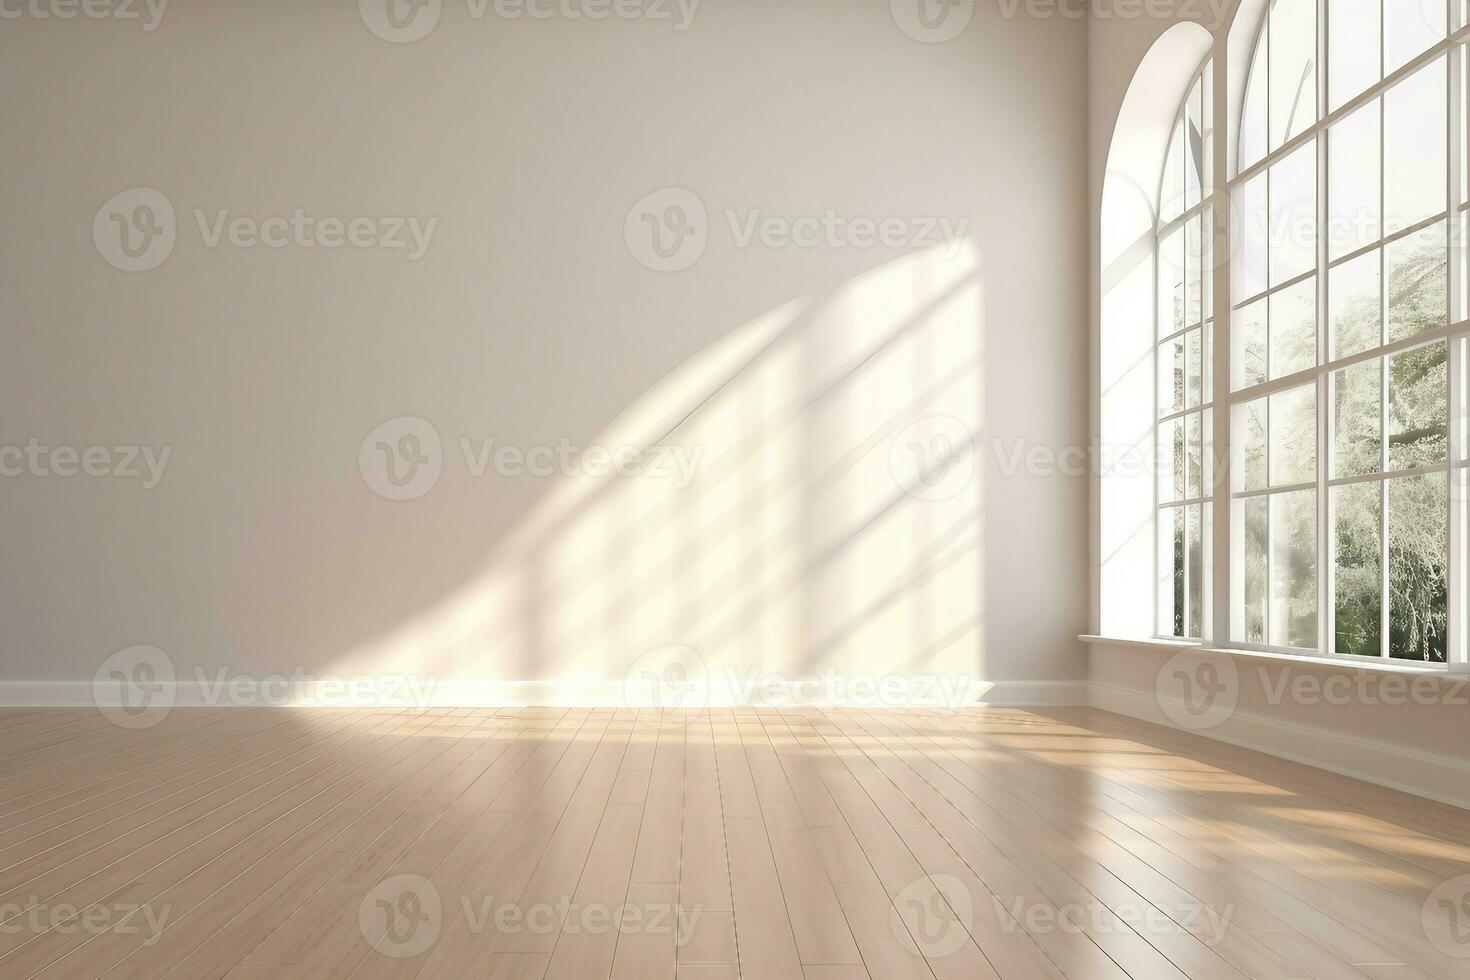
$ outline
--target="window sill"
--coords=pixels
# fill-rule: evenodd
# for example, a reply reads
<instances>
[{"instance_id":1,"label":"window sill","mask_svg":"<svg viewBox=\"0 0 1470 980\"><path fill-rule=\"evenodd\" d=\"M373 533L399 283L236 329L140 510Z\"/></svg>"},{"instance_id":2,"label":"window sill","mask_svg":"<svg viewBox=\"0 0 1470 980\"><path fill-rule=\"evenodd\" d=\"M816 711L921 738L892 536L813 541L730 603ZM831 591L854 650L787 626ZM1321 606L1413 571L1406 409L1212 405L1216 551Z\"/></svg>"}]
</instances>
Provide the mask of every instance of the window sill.
<instances>
[{"instance_id":1,"label":"window sill","mask_svg":"<svg viewBox=\"0 0 1470 980\"><path fill-rule=\"evenodd\" d=\"M1154 638L1112 637L1087 634L1079 634L1078 639L1089 645L1110 645L1162 651L1196 650L1202 653L1226 655L1234 658L1300 665L1326 669L1343 669L1377 673L1440 678L1448 682L1463 682L1470 673L1470 664L1451 664L1447 668L1419 665L1409 662L1385 662L1288 654L1257 650L1206 646L1199 641L1167 640Z\"/></svg>"}]
</instances>

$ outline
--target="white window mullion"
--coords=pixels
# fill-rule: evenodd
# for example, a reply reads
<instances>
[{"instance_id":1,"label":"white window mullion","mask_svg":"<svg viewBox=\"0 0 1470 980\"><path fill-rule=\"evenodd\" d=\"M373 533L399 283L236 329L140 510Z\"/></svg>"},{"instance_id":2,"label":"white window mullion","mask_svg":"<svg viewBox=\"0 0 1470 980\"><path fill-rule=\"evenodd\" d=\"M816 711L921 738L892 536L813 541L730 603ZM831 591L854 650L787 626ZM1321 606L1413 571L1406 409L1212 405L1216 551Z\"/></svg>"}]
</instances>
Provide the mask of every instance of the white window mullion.
<instances>
[{"instance_id":1,"label":"white window mullion","mask_svg":"<svg viewBox=\"0 0 1470 980\"><path fill-rule=\"evenodd\" d=\"M1447 388L1449 428L1447 452L1450 465L1448 475L1447 661L1451 669L1470 672L1470 652L1467 648L1467 590L1470 586L1470 556L1467 551L1466 504L1466 469L1456 464L1470 457L1467 451L1466 338L1462 335L1447 339ZM1466 298L1464 227L1461 208L1465 175L1465 47L1457 43L1448 51L1448 165L1449 247L1447 285L1450 322L1463 320ZM1450 3L1451 32L1462 25L1461 2Z\"/></svg>"},{"instance_id":2,"label":"white window mullion","mask_svg":"<svg viewBox=\"0 0 1470 980\"><path fill-rule=\"evenodd\" d=\"M1229 190L1225 189L1231 141L1225 129L1229 115L1228 58L1224 49L1227 40L1222 33L1209 69L1212 74L1210 116L1214 137L1211 142L1212 245L1211 254L1213 337L1213 456L1211 586L1213 609L1211 640L1220 646L1237 637L1237 627L1243 631L1243 589L1238 589L1232 569L1237 566L1234 544L1232 484L1232 461L1231 406L1228 395L1231 384L1232 329L1231 294L1233 217Z\"/></svg>"},{"instance_id":3,"label":"white window mullion","mask_svg":"<svg viewBox=\"0 0 1470 980\"><path fill-rule=\"evenodd\" d=\"M1388 394L1389 388L1388 357L1380 358L1380 406L1379 421L1380 443L1379 519L1380 609L1380 658L1390 657L1390 578L1388 543L1389 509L1388 489L1389 455L1388 432ZM1385 311L1384 328L1386 332L1386 304L1387 287L1385 282L1382 301Z\"/></svg>"},{"instance_id":4,"label":"white window mullion","mask_svg":"<svg viewBox=\"0 0 1470 980\"><path fill-rule=\"evenodd\" d=\"M1389 380L1387 355L1379 358L1380 392L1379 421L1380 455L1379 473L1382 477L1379 483L1380 644L1379 657L1390 657L1390 574L1388 545L1389 499L1387 482L1389 450L1388 432ZM1378 99L1379 132L1378 153L1380 235L1385 230L1388 219L1387 202L1387 100L1385 92ZM1380 292L1380 348L1389 341L1389 329L1387 243L1381 241L1378 256ZM1387 63L1388 0L1379 6L1379 59L1380 71Z\"/></svg>"},{"instance_id":5,"label":"white window mullion","mask_svg":"<svg viewBox=\"0 0 1470 980\"><path fill-rule=\"evenodd\" d=\"M1267 399L1263 405L1264 427L1266 438L1266 482L1267 492L1263 495L1266 531L1266 552L1264 589L1265 603L1262 619L1262 626L1264 643L1273 644L1273 625L1275 606L1275 558L1276 554L1271 487L1272 482L1270 449L1271 443L1271 400Z\"/></svg>"},{"instance_id":6,"label":"white window mullion","mask_svg":"<svg viewBox=\"0 0 1470 980\"><path fill-rule=\"evenodd\" d=\"M1380 657L1387 659L1391 656L1390 641L1391 606L1389 557L1388 550L1389 502L1388 481L1386 477L1379 482L1380 502L1380 587L1381 591L1380 610Z\"/></svg>"},{"instance_id":7,"label":"white window mullion","mask_svg":"<svg viewBox=\"0 0 1470 980\"><path fill-rule=\"evenodd\" d=\"M1155 629L1158 635L1167 635L1164 630L1162 582L1159 558L1161 552L1163 531L1160 489L1161 476L1159 469L1164 457L1160 439L1161 427L1158 420L1160 408L1159 394L1162 383L1161 347L1158 340L1161 297L1159 271L1161 264L1159 240L1154 238L1152 307L1154 325L1152 345L1153 357L1153 391L1150 432L1150 443L1153 447L1152 485L1155 546L1152 550Z\"/></svg>"},{"instance_id":8,"label":"white window mullion","mask_svg":"<svg viewBox=\"0 0 1470 980\"><path fill-rule=\"evenodd\" d=\"M1327 266L1329 259L1328 161L1329 141L1324 130L1317 140L1316 203L1317 227L1316 333L1317 349L1317 481L1316 499L1318 572L1316 579L1318 606L1318 653L1326 655L1334 649L1334 596L1335 562L1331 545L1328 483L1331 450L1330 441L1331 388L1328 375L1322 368L1330 359L1329 335L1330 327ZM1317 83L1315 87L1318 121L1327 117L1328 79L1325 69L1329 27L1327 0L1317 0Z\"/></svg>"}]
</instances>

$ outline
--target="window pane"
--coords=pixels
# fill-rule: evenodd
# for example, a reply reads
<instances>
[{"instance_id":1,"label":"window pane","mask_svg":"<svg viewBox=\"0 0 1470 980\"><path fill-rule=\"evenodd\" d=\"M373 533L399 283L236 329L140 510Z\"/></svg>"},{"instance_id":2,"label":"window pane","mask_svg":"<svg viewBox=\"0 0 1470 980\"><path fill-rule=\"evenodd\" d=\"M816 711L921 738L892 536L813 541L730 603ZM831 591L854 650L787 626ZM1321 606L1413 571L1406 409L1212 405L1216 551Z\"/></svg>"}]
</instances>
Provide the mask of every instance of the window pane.
<instances>
[{"instance_id":1,"label":"window pane","mask_svg":"<svg viewBox=\"0 0 1470 980\"><path fill-rule=\"evenodd\" d=\"M1389 549L1390 655L1401 659L1441 662L1446 660L1447 588L1447 475L1437 473L1391 480L1387 484Z\"/></svg>"},{"instance_id":2,"label":"window pane","mask_svg":"<svg viewBox=\"0 0 1470 980\"><path fill-rule=\"evenodd\" d=\"M1215 184L1213 157L1214 138L1213 117L1213 60L1206 62L1202 72L1202 87L1201 102L1202 120L1201 143L1202 173L1202 195L1207 196L1213 191Z\"/></svg>"},{"instance_id":3,"label":"window pane","mask_svg":"<svg viewBox=\"0 0 1470 980\"><path fill-rule=\"evenodd\" d=\"M1334 357L1340 358L1378 346L1382 343L1380 271L1380 252L1376 249L1331 269L1329 276L1329 301L1334 351Z\"/></svg>"},{"instance_id":4,"label":"window pane","mask_svg":"<svg viewBox=\"0 0 1470 980\"><path fill-rule=\"evenodd\" d=\"M1441 464L1447 460L1448 403L1447 384L1447 344L1442 341L1399 353L1389 359L1389 432L1389 467L1394 470Z\"/></svg>"},{"instance_id":5,"label":"window pane","mask_svg":"<svg viewBox=\"0 0 1470 980\"><path fill-rule=\"evenodd\" d=\"M1177 123L1171 134L1168 152L1160 189L1160 217L1162 221L1167 222L1179 216L1185 209L1184 184L1184 151L1182 126Z\"/></svg>"},{"instance_id":6,"label":"window pane","mask_svg":"<svg viewBox=\"0 0 1470 980\"><path fill-rule=\"evenodd\" d=\"M1311 367L1317 363L1316 338L1316 280L1315 276L1269 296L1270 374L1272 378L1282 377Z\"/></svg>"},{"instance_id":7,"label":"window pane","mask_svg":"<svg viewBox=\"0 0 1470 980\"><path fill-rule=\"evenodd\" d=\"M1385 93L1385 232L1391 234L1445 210L1447 173L1446 60L1442 57Z\"/></svg>"},{"instance_id":8,"label":"window pane","mask_svg":"<svg viewBox=\"0 0 1470 980\"><path fill-rule=\"evenodd\" d=\"M1213 318L1213 280L1215 268L1213 242L1214 227L1212 209L1208 207L1201 212L1201 295L1201 317L1207 320Z\"/></svg>"},{"instance_id":9,"label":"window pane","mask_svg":"<svg viewBox=\"0 0 1470 980\"><path fill-rule=\"evenodd\" d=\"M1270 255L1270 283L1274 286L1311 270L1316 264L1316 144L1311 142L1292 153L1269 169Z\"/></svg>"},{"instance_id":10,"label":"window pane","mask_svg":"<svg viewBox=\"0 0 1470 980\"><path fill-rule=\"evenodd\" d=\"M1348 100L1362 92L1379 79L1381 19L1380 0L1331 0L1329 11L1329 79L1328 90L1331 108L1335 110Z\"/></svg>"},{"instance_id":11,"label":"window pane","mask_svg":"<svg viewBox=\"0 0 1470 980\"><path fill-rule=\"evenodd\" d=\"M1243 105L1239 139L1239 162L1241 170L1260 160L1266 153L1266 127L1267 79L1266 58L1268 46L1267 39L1267 30L1263 28L1256 41L1248 77L1247 91Z\"/></svg>"},{"instance_id":12,"label":"window pane","mask_svg":"<svg viewBox=\"0 0 1470 980\"><path fill-rule=\"evenodd\" d=\"M1378 472L1382 466L1381 406L1382 362L1377 359L1334 372L1332 383L1334 407L1333 420L1334 442L1333 477L1340 478L1363 475Z\"/></svg>"},{"instance_id":13,"label":"window pane","mask_svg":"<svg viewBox=\"0 0 1470 980\"><path fill-rule=\"evenodd\" d=\"M1169 502L1182 499L1185 487L1185 460L1184 424L1182 419L1173 419L1159 426L1160 468L1158 493L1160 502Z\"/></svg>"},{"instance_id":14,"label":"window pane","mask_svg":"<svg viewBox=\"0 0 1470 980\"><path fill-rule=\"evenodd\" d=\"M1203 443L1202 439L1201 418L1200 414L1193 414L1186 417L1185 423L1186 433L1186 495L1191 499L1197 499L1203 496L1202 487Z\"/></svg>"},{"instance_id":15,"label":"window pane","mask_svg":"<svg viewBox=\"0 0 1470 980\"><path fill-rule=\"evenodd\" d=\"M1203 558L1202 509L1200 505L1186 507L1187 532L1186 537L1186 572L1187 598L1186 609L1187 619L1185 636L1195 638L1202 637L1203 587L1204 565Z\"/></svg>"},{"instance_id":16,"label":"window pane","mask_svg":"<svg viewBox=\"0 0 1470 980\"><path fill-rule=\"evenodd\" d=\"M1182 335L1164 342L1159 348L1159 415L1169 415L1184 409L1183 399L1185 383L1185 341Z\"/></svg>"},{"instance_id":17,"label":"window pane","mask_svg":"<svg viewBox=\"0 0 1470 980\"><path fill-rule=\"evenodd\" d=\"M1184 624L1184 564L1185 558L1183 509L1175 507L1159 511L1159 608L1159 633L1168 636L1182 636Z\"/></svg>"},{"instance_id":18,"label":"window pane","mask_svg":"<svg viewBox=\"0 0 1470 980\"><path fill-rule=\"evenodd\" d=\"M1262 644L1266 643L1266 598L1267 592L1268 502L1265 496L1245 499L1241 508L1244 539L1243 554L1244 642Z\"/></svg>"},{"instance_id":19,"label":"window pane","mask_svg":"<svg viewBox=\"0 0 1470 980\"><path fill-rule=\"evenodd\" d=\"M1455 273L1457 284L1455 307L1450 313L1452 321L1457 323L1467 318L1467 311L1470 307L1466 297L1470 294L1470 265L1462 261L1457 263ZM1457 219L1451 226L1452 239L1457 249L1462 252L1470 242L1470 212L1461 211ZM1470 159L1470 146L1464 152L1465 158ZM1469 74L1466 81L1470 81Z\"/></svg>"},{"instance_id":20,"label":"window pane","mask_svg":"<svg viewBox=\"0 0 1470 980\"><path fill-rule=\"evenodd\" d=\"M1381 654L1381 499L1382 483L1374 481L1333 488L1335 547L1334 648L1337 653L1377 656Z\"/></svg>"},{"instance_id":21,"label":"window pane","mask_svg":"<svg viewBox=\"0 0 1470 980\"><path fill-rule=\"evenodd\" d=\"M1446 223L1440 222L1390 244L1386 253L1389 341L1397 341L1445 325L1447 321L1447 250Z\"/></svg>"},{"instance_id":22,"label":"window pane","mask_svg":"<svg viewBox=\"0 0 1470 980\"><path fill-rule=\"evenodd\" d=\"M1269 395L1269 464L1271 486L1280 486L1311 482L1316 479L1316 385L1309 385Z\"/></svg>"},{"instance_id":23,"label":"window pane","mask_svg":"<svg viewBox=\"0 0 1470 980\"><path fill-rule=\"evenodd\" d=\"M1233 380L1232 387L1237 390L1264 382L1266 378L1267 300L1259 300L1244 308L1236 311L1233 316L1232 336L1234 347L1232 359Z\"/></svg>"},{"instance_id":24,"label":"window pane","mask_svg":"<svg viewBox=\"0 0 1470 980\"><path fill-rule=\"evenodd\" d=\"M1184 317L1185 325L1194 325L1201 322L1202 312L1202 289L1201 220L1198 215L1185 222L1185 259L1186 267Z\"/></svg>"},{"instance_id":25,"label":"window pane","mask_svg":"<svg viewBox=\"0 0 1470 980\"><path fill-rule=\"evenodd\" d=\"M1265 489L1267 481L1266 398L1235 406L1232 417L1234 429L1233 445L1237 464L1234 469L1238 476L1238 489L1246 491Z\"/></svg>"},{"instance_id":26,"label":"window pane","mask_svg":"<svg viewBox=\"0 0 1470 980\"><path fill-rule=\"evenodd\" d=\"M1470 361L1470 342L1463 338L1458 338L1450 342L1448 349L1449 355L1455 362L1457 370L1457 376L1463 378ZM1470 439L1460 438L1452 451L1454 462L1463 463L1470 459ZM1462 480L1456 480L1454 488L1458 502L1470 500L1470 486L1461 486L1462 482L1470 481L1470 473L1462 474ZM1458 405L1453 411L1457 424L1462 425L1467 421L1467 408Z\"/></svg>"},{"instance_id":27,"label":"window pane","mask_svg":"<svg viewBox=\"0 0 1470 980\"><path fill-rule=\"evenodd\" d=\"M1377 99L1330 128L1329 134L1329 215L1328 238L1330 258L1336 258L1376 242L1380 237L1380 107Z\"/></svg>"},{"instance_id":28,"label":"window pane","mask_svg":"<svg viewBox=\"0 0 1470 980\"><path fill-rule=\"evenodd\" d=\"M1203 381L1203 358L1201 330L1197 328L1188 332L1185 336L1187 385L1186 386L1186 407L1192 408L1200 406Z\"/></svg>"},{"instance_id":29,"label":"window pane","mask_svg":"<svg viewBox=\"0 0 1470 980\"><path fill-rule=\"evenodd\" d=\"M1317 593L1316 494L1314 490L1303 490L1270 496L1271 566L1271 598L1269 630L1273 646L1316 647Z\"/></svg>"},{"instance_id":30,"label":"window pane","mask_svg":"<svg viewBox=\"0 0 1470 980\"><path fill-rule=\"evenodd\" d=\"M1316 3L1312 0L1275 0L1271 6L1269 48L1270 69L1268 82L1269 92L1270 148L1274 149L1291 138L1305 131L1316 119Z\"/></svg>"},{"instance_id":31,"label":"window pane","mask_svg":"<svg viewBox=\"0 0 1470 980\"><path fill-rule=\"evenodd\" d=\"M1269 218L1267 211L1267 194L1268 174L1259 174L1236 191L1236 207L1239 219L1232 231L1236 259L1231 264L1236 300L1258 295L1267 288Z\"/></svg>"},{"instance_id":32,"label":"window pane","mask_svg":"<svg viewBox=\"0 0 1470 980\"><path fill-rule=\"evenodd\" d=\"M1197 78L1186 101L1183 137L1185 164L1185 204L1187 210L1200 202L1203 174L1203 105L1201 81Z\"/></svg>"},{"instance_id":33,"label":"window pane","mask_svg":"<svg viewBox=\"0 0 1470 980\"><path fill-rule=\"evenodd\" d=\"M1184 250L1185 244L1183 229L1176 229L1160 242L1159 267L1159 326L1160 336L1167 336L1184 328L1185 297L1184 284L1186 271Z\"/></svg>"},{"instance_id":34,"label":"window pane","mask_svg":"<svg viewBox=\"0 0 1470 980\"><path fill-rule=\"evenodd\" d=\"M1392 72L1425 51L1435 43L1446 36L1447 0L1391 0L1387 3L1384 45L1387 72Z\"/></svg>"}]
</instances>

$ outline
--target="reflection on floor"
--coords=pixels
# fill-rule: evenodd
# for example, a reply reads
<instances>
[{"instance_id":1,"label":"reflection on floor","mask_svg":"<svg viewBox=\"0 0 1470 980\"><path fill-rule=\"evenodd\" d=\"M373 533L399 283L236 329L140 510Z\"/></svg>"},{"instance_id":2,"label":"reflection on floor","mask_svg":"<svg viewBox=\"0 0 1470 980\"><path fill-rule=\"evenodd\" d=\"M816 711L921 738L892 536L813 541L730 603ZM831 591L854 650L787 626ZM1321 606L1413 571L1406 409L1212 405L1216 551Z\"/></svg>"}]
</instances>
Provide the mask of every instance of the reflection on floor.
<instances>
[{"instance_id":1,"label":"reflection on floor","mask_svg":"<svg viewBox=\"0 0 1470 980\"><path fill-rule=\"evenodd\" d=\"M93 710L36 709L0 711L0 975L21 978L623 978L1114 978L1467 978L1470 968L1470 813L1091 709L917 711L802 708L662 711L656 709L177 709L148 729L121 729Z\"/></svg>"}]
</instances>

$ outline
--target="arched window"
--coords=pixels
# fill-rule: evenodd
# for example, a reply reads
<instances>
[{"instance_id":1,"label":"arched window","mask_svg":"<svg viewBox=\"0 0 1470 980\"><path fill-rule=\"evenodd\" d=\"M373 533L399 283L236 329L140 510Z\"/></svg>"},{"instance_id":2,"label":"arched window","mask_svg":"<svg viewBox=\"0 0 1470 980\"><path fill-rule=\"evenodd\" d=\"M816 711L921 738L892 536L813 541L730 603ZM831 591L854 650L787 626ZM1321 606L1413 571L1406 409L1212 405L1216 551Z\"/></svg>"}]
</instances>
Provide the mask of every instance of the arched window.
<instances>
[{"instance_id":1,"label":"arched window","mask_svg":"<svg viewBox=\"0 0 1470 980\"><path fill-rule=\"evenodd\" d=\"M1173 125L1157 195L1158 341L1155 360L1158 383L1156 406L1161 467L1155 503L1158 558L1158 633L1169 638L1202 638L1210 635L1210 547L1213 474L1211 463L1213 385L1211 377L1213 327L1209 247L1213 237L1211 196L1204 191L1212 186L1212 63L1207 60L1191 79Z\"/></svg>"},{"instance_id":2,"label":"arched window","mask_svg":"<svg viewBox=\"0 0 1470 980\"><path fill-rule=\"evenodd\" d=\"M1251 53L1236 137L1236 176L1230 181L1230 572L1231 642L1269 649L1445 662L1462 642L1465 545L1461 507L1467 454L1463 428L1465 343L1463 233L1466 224L1464 35L1464 0L1271 0Z\"/></svg>"}]
</instances>

